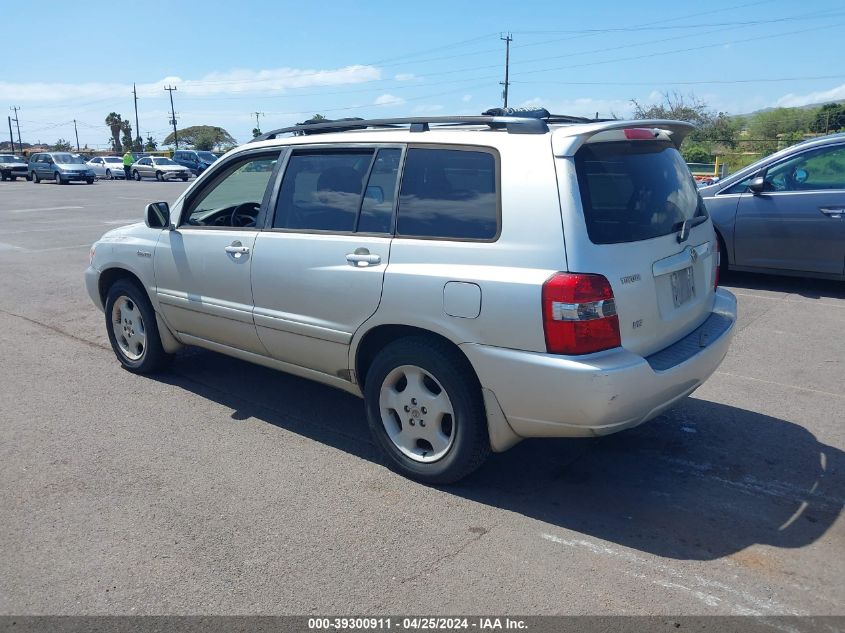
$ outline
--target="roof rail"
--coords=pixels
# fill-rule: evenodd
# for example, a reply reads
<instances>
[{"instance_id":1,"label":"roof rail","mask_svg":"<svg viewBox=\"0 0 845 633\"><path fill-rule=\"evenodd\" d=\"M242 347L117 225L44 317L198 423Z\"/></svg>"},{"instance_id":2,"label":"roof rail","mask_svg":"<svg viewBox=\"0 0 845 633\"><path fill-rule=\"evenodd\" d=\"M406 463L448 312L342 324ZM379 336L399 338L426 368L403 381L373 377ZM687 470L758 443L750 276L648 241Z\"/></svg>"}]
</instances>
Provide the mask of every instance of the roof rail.
<instances>
[{"instance_id":1,"label":"roof rail","mask_svg":"<svg viewBox=\"0 0 845 633\"><path fill-rule=\"evenodd\" d=\"M503 128L512 134L543 134L549 131L546 120L538 118L506 116L437 116L435 117L417 117L372 119L368 120L360 119L329 121L296 125L271 131L254 138L249 142L255 142L273 139L282 134L288 133L304 135L371 128L387 128L409 126L411 132L421 132L428 131L430 125L486 125L492 128ZM589 121L578 117L559 117L552 115L549 122L567 122L572 123Z\"/></svg>"}]
</instances>

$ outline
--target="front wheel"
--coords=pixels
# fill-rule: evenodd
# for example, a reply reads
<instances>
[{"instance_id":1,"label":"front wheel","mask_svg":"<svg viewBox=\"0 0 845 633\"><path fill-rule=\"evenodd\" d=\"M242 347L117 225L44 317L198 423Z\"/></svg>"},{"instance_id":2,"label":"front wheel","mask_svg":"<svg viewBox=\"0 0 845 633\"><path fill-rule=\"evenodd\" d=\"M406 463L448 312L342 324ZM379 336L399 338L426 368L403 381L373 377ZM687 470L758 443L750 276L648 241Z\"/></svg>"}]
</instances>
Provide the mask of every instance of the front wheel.
<instances>
[{"instance_id":1,"label":"front wheel","mask_svg":"<svg viewBox=\"0 0 845 633\"><path fill-rule=\"evenodd\" d=\"M37 173L33 172L32 175L31 179L34 184L40 184L40 178Z\"/></svg>"},{"instance_id":2,"label":"front wheel","mask_svg":"<svg viewBox=\"0 0 845 633\"><path fill-rule=\"evenodd\" d=\"M0 180L5 181L7 180L7 173L5 172L0 172Z\"/></svg>"},{"instance_id":3,"label":"front wheel","mask_svg":"<svg viewBox=\"0 0 845 633\"><path fill-rule=\"evenodd\" d=\"M113 350L123 367L134 373L147 374L161 369L170 361L171 356L165 352L162 346L154 311L145 292L136 284L124 279L116 282L109 288L105 304L105 317L108 336Z\"/></svg>"},{"instance_id":4,"label":"front wheel","mask_svg":"<svg viewBox=\"0 0 845 633\"><path fill-rule=\"evenodd\" d=\"M157 181L162 182L163 180L163 176L162 172L158 171L157 171L155 175Z\"/></svg>"},{"instance_id":5,"label":"front wheel","mask_svg":"<svg viewBox=\"0 0 845 633\"><path fill-rule=\"evenodd\" d=\"M92 179L88 179L87 178L86 183L90 185L94 183L94 180Z\"/></svg>"},{"instance_id":6,"label":"front wheel","mask_svg":"<svg viewBox=\"0 0 845 633\"><path fill-rule=\"evenodd\" d=\"M107 169L105 173L105 175L106 179L111 180L113 179L113 176L111 171Z\"/></svg>"},{"instance_id":7,"label":"front wheel","mask_svg":"<svg viewBox=\"0 0 845 633\"><path fill-rule=\"evenodd\" d=\"M141 181L141 176L137 170L135 170L132 175L135 181Z\"/></svg>"},{"instance_id":8,"label":"front wheel","mask_svg":"<svg viewBox=\"0 0 845 633\"><path fill-rule=\"evenodd\" d=\"M54 173L54 179L56 184L62 185L66 183L59 172Z\"/></svg>"},{"instance_id":9,"label":"front wheel","mask_svg":"<svg viewBox=\"0 0 845 633\"><path fill-rule=\"evenodd\" d=\"M407 477L429 484L452 483L464 477L479 467L491 453L485 411L479 383L468 361L460 352L443 342L422 337L409 337L390 344L377 355L367 373L365 387L365 403L371 432L387 456L391 467Z\"/></svg>"}]
</instances>

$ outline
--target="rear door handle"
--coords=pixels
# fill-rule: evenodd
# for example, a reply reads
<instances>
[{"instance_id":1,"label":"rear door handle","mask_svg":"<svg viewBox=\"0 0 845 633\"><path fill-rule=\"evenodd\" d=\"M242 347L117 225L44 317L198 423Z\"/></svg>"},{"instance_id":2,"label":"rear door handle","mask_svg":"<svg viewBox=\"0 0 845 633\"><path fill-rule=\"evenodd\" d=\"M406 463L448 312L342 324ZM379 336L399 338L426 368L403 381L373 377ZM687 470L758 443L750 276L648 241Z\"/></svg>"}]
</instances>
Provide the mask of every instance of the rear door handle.
<instances>
[{"instance_id":1,"label":"rear door handle","mask_svg":"<svg viewBox=\"0 0 845 633\"><path fill-rule=\"evenodd\" d=\"M837 219L842 219L843 215L845 215L845 207L820 207L820 211L824 214L830 217Z\"/></svg>"},{"instance_id":2,"label":"rear door handle","mask_svg":"<svg viewBox=\"0 0 845 633\"><path fill-rule=\"evenodd\" d=\"M380 255L376 254L371 254L367 248L357 248L354 253L350 253L346 255L347 262L352 265L358 267L363 267L380 264L381 260Z\"/></svg>"}]
</instances>

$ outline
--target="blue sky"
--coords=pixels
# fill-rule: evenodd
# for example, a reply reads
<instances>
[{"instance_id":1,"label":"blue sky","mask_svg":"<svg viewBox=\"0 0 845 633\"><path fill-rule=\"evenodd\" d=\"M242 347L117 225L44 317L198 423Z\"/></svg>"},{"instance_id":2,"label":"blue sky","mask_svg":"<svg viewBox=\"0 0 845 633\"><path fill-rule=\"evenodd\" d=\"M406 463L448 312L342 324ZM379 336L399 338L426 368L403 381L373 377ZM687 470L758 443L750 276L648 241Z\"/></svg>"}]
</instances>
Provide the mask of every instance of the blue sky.
<instances>
[{"instance_id":1,"label":"blue sky","mask_svg":"<svg viewBox=\"0 0 845 633\"><path fill-rule=\"evenodd\" d=\"M789 106L845 98L841 33L845 24L845 7L840 0L716 0L694 3L676 1L524 2L395 2L292 3L278 1L148 1L109 3L109 12L69 2L50 3L50 10L34 14L26 3L3 2L4 34L13 34L17 44L8 45L0 73L0 106L18 106L22 140L28 142L73 139L73 119L77 119L80 143L105 148L109 133L102 120L113 110L134 121L132 82L138 84L140 131L161 140L168 132L169 103L165 85L177 85L174 99L180 127L202 124L223 126L242 143L250 138L257 110L262 130L285 126L319 112L331 118L347 116L376 117L428 114L476 114L501 102L505 47L499 34L512 32L509 105L543 105L555 113L610 116L628 114L632 97L649 104L666 91L693 93L716 109L736 114L779 105ZM5 124L0 139L9 135Z\"/></svg>"}]
</instances>

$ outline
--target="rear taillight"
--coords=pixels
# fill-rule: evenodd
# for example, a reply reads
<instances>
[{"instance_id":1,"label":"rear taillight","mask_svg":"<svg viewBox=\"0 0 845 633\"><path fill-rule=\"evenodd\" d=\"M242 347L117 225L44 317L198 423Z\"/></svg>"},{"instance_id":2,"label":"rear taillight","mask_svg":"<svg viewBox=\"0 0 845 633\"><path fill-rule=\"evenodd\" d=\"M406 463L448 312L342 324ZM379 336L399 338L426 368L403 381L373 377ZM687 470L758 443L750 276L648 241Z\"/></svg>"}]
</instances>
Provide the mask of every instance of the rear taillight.
<instances>
[{"instance_id":1,"label":"rear taillight","mask_svg":"<svg viewBox=\"0 0 845 633\"><path fill-rule=\"evenodd\" d=\"M593 274L556 273L543 284L542 295L543 321L547 351L551 353L573 355L585 354L621 346L619 325L612 288L605 276Z\"/></svg>"},{"instance_id":2,"label":"rear taillight","mask_svg":"<svg viewBox=\"0 0 845 633\"><path fill-rule=\"evenodd\" d=\"M721 256L720 247L718 239L714 240L714 263L715 261L713 274L714 282L714 289L718 287L719 281L720 260Z\"/></svg>"}]
</instances>

